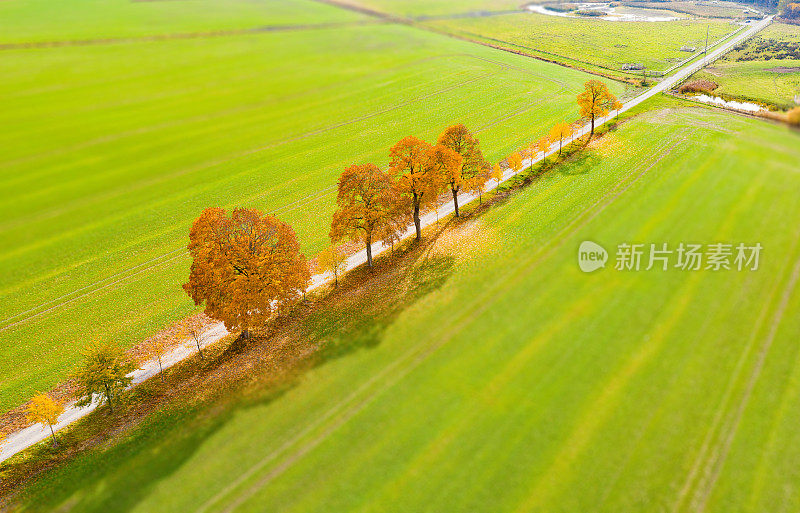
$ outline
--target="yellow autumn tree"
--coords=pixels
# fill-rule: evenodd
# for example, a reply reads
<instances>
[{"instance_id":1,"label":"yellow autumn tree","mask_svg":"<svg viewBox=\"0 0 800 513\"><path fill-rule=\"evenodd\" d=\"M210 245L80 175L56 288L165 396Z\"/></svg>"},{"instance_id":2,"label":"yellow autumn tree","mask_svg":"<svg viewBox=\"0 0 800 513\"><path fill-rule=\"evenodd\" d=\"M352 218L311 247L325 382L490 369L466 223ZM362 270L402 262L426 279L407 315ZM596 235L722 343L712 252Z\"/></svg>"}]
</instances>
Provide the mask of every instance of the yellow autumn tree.
<instances>
[{"instance_id":1,"label":"yellow autumn tree","mask_svg":"<svg viewBox=\"0 0 800 513\"><path fill-rule=\"evenodd\" d=\"M523 164L522 156L519 152L515 152L507 157L507 161L509 166L515 174L522 170Z\"/></svg>"},{"instance_id":2,"label":"yellow autumn tree","mask_svg":"<svg viewBox=\"0 0 800 513\"><path fill-rule=\"evenodd\" d=\"M503 170L499 164L495 164L492 169L491 174L491 179L495 180L498 188L502 180L504 174Z\"/></svg>"},{"instance_id":3,"label":"yellow autumn tree","mask_svg":"<svg viewBox=\"0 0 800 513\"><path fill-rule=\"evenodd\" d=\"M564 139L569 138L573 132L571 126L564 122L559 122L554 125L551 129L549 135L549 140L554 141L552 142L558 141L559 145L559 149L558 154L561 155L562 148Z\"/></svg>"},{"instance_id":4,"label":"yellow autumn tree","mask_svg":"<svg viewBox=\"0 0 800 513\"><path fill-rule=\"evenodd\" d=\"M538 148L542 155L542 161L545 161L547 151L549 151L551 144L549 137L543 135L538 141Z\"/></svg>"},{"instance_id":5,"label":"yellow autumn tree","mask_svg":"<svg viewBox=\"0 0 800 513\"><path fill-rule=\"evenodd\" d=\"M40 424L45 428L50 428L52 444L55 447L57 443L53 427L57 424L59 416L64 412L64 406L56 401L46 393L38 393L32 398L27 410L27 420L32 423Z\"/></svg>"},{"instance_id":6,"label":"yellow autumn tree","mask_svg":"<svg viewBox=\"0 0 800 513\"><path fill-rule=\"evenodd\" d=\"M482 195L485 189L490 176L491 167L486 161L477 173L464 181L464 189L468 192L478 195L479 200L479 204L482 203Z\"/></svg>"},{"instance_id":7,"label":"yellow autumn tree","mask_svg":"<svg viewBox=\"0 0 800 513\"><path fill-rule=\"evenodd\" d=\"M580 108L580 114L582 118L589 119L591 123L590 139L593 136L595 128L595 120L607 114L614 106L617 100L604 83L597 80L589 80L584 85L585 90L577 96L577 102Z\"/></svg>"},{"instance_id":8,"label":"yellow autumn tree","mask_svg":"<svg viewBox=\"0 0 800 513\"><path fill-rule=\"evenodd\" d=\"M82 365L75 374L75 380L79 388L75 394L78 399L76 405L80 407L87 406L97 399L100 404L104 401L108 404L109 410L113 413L113 401L120 397L132 383L131 373L138 367L122 348L112 343L96 343L89 346L83 351L83 361Z\"/></svg>"},{"instance_id":9,"label":"yellow autumn tree","mask_svg":"<svg viewBox=\"0 0 800 513\"><path fill-rule=\"evenodd\" d=\"M338 287L338 275L344 270L347 260L346 256L339 246L331 245L320 253L317 258L317 262L320 268L325 272L330 272L335 277L335 286Z\"/></svg>"},{"instance_id":10,"label":"yellow autumn tree","mask_svg":"<svg viewBox=\"0 0 800 513\"><path fill-rule=\"evenodd\" d=\"M193 260L188 282L182 286L197 306L205 305L205 312L209 317L222 321L229 331L240 331L243 341L249 339L252 331L265 325L272 317L286 313L301 300L310 279L306 258L301 252L294 230L287 224L270 215L265 215L254 209L236 208L229 215L222 208L208 208L195 220L190 233L189 250Z\"/></svg>"},{"instance_id":11,"label":"yellow autumn tree","mask_svg":"<svg viewBox=\"0 0 800 513\"><path fill-rule=\"evenodd\" d=\"M616 101L615 101L613 105L613 109L615 112L615 116L617 121L618 121L620 112L621 110L624 106L624 104L618 100Z\"/></svg>"}]
</instances>

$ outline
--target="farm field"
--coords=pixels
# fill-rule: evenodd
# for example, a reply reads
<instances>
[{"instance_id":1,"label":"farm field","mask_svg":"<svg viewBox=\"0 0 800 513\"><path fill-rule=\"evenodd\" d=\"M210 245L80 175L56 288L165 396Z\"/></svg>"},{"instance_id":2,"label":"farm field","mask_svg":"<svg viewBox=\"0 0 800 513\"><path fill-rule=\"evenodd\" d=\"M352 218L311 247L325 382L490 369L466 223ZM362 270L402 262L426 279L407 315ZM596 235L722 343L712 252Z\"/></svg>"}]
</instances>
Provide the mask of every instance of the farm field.
<instances>
[{"instance_id":1,"label":"farm field","mask_svg":"<svg viewBox=\"0 0 800 513\"><path fill-rule=\"evenodd\" d=\"M774 23L750 41L740 46L711 67L695 74L695 78L711 80L721 86L713 93L732 98L750 100L770 104L782 109L787 109L798 104L795 99L800 100L800 26L778 23Z\"/></svg>"},{"instance_id":2,"label":"farm field","mask_svg":"<svg viewBox=\"0 0 800 513\"><path fill-rule=\"evenodd\" d=\"M46 0L15 0L0 2L0 45L116 38L128 38L201 32L254 29L266 26L281 26L311 23L342 23L368 20L367 16L310 0L266 0L259 2L244 0L195 0L187 1L153 0L64 0L57 2Z\"/></svg>"},{"instance_id":3,"label":"farm field","mask_svg":"<svg viewBox=\"0 0 800 513\"><path fill-rule=\"evenodd\" d=\"M16 128L0 133L0 192L6 200L0 204L0 294L4 299L0 305L0 409L5 410L26 400L35 390L50 388L73 369L80 351L90 340L112 339L129 346L195 310L180 286L187 277L189 262L184 250L190 223L205 208L213 205L257 207L274 213L294 226L306 253L312 255L326 244L336 179L345 166L358 162L388 163L388 147L408 133L433 140L447 125L462 121L479 134L487 158L496 160L536 137L556 121L577 119L575 96L589 76L580 72L399 25L371 25L222 37L0 51L1 94L7 106L0 111L0 124Z\"/></svg>"},{"instance_id":4,"label":"farm field","mask_svg":"<svg viewBox=\"0 0 800 513\"><path fill-rule=\"evenodd\" d=\"M107 451L92 451L34 484L26 497L32 511L52 511L67 503L73 511L238 511L375 511L609 511L792 512L800 507L797 477L800 371L797 341L800 336L800 231L786 220L800 217L797 134L776 125L674 102L627 122L592 149L443 239L417 264L430 286L387 321L373 310L389 304L366 295L315 313L309 321L309 334L333 319L358 319L316 334L321 343L365 341L361 348L316 367L271 400L249 401L236 410L176 420L165 413ZM623 243L760 243L764 247L757 271L614 270L615 247ZM602 244L612 256L606 268L586 275L577 268L577 248L584 239Z\"/></svg>"},{"instance_id":5,"label":"farm field","mask_svg":"<svg viewBox=\"0 0 800 513\"><path fill-rule=\"evenodd\" d=\"M431 21L425 24L435 29L477 39L533 55L570 65L595 67L614 72L620 72L625 64L642 64L651 72L663 71L693 54L680 50L684 46L700 48L704 45L708 26L710 42L716 41L739 28L728 21L691 19L666 22L617 22L593 19L566 18L535 13L520 13L479 18L465 18Z\"/></svg>"}]
</instances>

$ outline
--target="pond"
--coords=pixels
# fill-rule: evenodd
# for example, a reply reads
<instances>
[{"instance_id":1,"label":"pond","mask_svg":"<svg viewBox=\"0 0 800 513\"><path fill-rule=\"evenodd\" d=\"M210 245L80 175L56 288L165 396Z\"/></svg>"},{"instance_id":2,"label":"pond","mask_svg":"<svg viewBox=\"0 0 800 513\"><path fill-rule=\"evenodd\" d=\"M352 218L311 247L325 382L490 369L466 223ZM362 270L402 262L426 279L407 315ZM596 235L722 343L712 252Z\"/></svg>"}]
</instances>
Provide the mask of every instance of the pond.
<instances>
[{"instance_id":1,"label":"pond","mask_svg":"<svg viewBox=\"0 0 800 513\"><path fill-rule=\"evenodd\" d=\"M599 2L578 2L578 3L569 4L575 7L572 11L559 11L553 10L543 5L530 4L526 8L533 12L547 15L571 18L595 17L607 21L634 22L662 22L673 21L681 19L675 16L663 14L656 10L629 8L625 8L619 9L609 3ZM582 11L590 13L600 13L596 16L584 16L576 13Z\"/></svg>"}]
</instances>

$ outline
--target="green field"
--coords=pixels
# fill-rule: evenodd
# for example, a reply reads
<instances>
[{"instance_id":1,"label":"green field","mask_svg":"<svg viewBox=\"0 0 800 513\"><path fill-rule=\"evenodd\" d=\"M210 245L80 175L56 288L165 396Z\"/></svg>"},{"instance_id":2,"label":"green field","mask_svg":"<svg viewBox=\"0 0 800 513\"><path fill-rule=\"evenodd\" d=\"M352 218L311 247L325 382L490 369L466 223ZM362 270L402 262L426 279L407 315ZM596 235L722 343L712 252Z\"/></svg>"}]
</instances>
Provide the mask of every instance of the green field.
<instances>
[{"instance_id":1,"label":"green field","mask_svg":"<svg viewBox=\"0 0 800 513\"><path fill-rule=\"evenodd\" d=\"M699 48L705 44L707 26L712 43L737 28L726 21L716 20L683 20L668 22L616 22L592 19L574 19L531 13L521 13L479 18L466 18L430 21L426 25L444 31L474 38L518 51L572 65L595 67L615 71L621 70L624 64L637 63L644 65L650 72L663 71L692 55L680 50L684 45Z\"/></svg>"},{"instance_id":2,"label":"green field","mask_svg":"<svg viewBox=\"0 0 800 513\"><path fill-rule=\"evenodd\" d=\"M206 38L0 51L1 96L0 125L15 128L0 133L0 192L6 200L0 204L0 320L0 411L19 404L37 390L53 386L74 368L79 351L92 339L115 339L129 346L194 310L180 286L189 271L184 250L190 223L204 208L215 205L257 207L275 213L295 226L305 251L312 254L324 246L335 195L334 184L343 168L355 162L387 163L388 147L409 133L433 140L449 124L463 122L479 134L487 157L496 160L538 136L556 121L577 118L575 96L589 76L583 73L400 25L368 25ZM332 19L312 12L304 23Z\"/></svg>"},{"instance_id":3,"label":"green field","mask_svg":"<svg viewBox=\"0 0 800 513\"><path fill-rule=\"evenodd\" d=\"M698 72L694 77L713 81L721 86L713 92L725 97L755 101L773 105L781 109L787 109L797 105L795 99L800 100L800 26L777 23L771 25L751 40L740 46L708 69Z\"/></svg>"},{"instance_id":4,"label":"green field","mask_svg":"<svg viewBox=\"0 0 800 513\"><path fill-rule=\"evenodd\" d=\"M0 44L16 44L92 40L108 38L131 38L147 36L230 30L254 29L267 26L282 26L313 23L340 23L366 20L366 16L309 0L263 0L256 2L245 0L67 0L56 2L48 0L10 0L0 2Z\"/></svg>"},{"instance_id":5,"label":"green field","mask_svg":"<svg viewBox=\"0 0 800 513\"><path fill-rule=\"evenodd\" d=\"M418 265L437 272L431 286L387 322L371 305L365 318L360 304L315 313L307 329L326 319L357 319L323 337L368 337L368 346L306 372L295 386L270 401L249 401L233 411L180 419L162 413L109 451L94 450L33 485L27 498L30 509L111 512L321 511L618 512L794 512L800 507L797 471L800 386L800 287L800 231L786 220L800 217L798 161L800 137L785 128L712 110L684 107L646 112L607 137L604 143L481 216L455 246L446 243ZM758 271L614 270L615 246L624 243L761 243L764 247ZM577 268L577 247L585 239L604 244L612 258L606 268L586 275Z\"/></svg>"}]
</instances>

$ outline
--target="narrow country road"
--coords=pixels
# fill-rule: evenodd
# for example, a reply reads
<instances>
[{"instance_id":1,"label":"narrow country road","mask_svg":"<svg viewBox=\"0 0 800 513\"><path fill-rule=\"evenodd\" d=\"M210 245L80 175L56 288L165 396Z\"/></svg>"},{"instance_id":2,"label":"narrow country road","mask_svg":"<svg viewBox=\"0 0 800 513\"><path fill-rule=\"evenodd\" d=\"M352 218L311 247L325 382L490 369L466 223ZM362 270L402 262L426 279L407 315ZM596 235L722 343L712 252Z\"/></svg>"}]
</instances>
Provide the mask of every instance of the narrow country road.
<instances>
[{"instance_id":1,"label":"narrow country road","mask_svg":"<svg viewBox=\"0 0 800 513\"><path fill-rule=\"evenodd\" d=\"M708 54L706 58L687 65L638 96L626 102L620 112L626 111L671 88L701 68L717 59L733 48L765 28L773 21L771 16L752 24L748 28ZM9 435L0 451L0 462L49 437L51 431L37 424L27 427ZM96 402L81 408L73 402L66 405L65 410L54 429L56 432L92 412L97 406ZM174 349L162 358L163 367L168 368L196 352L195 340L187 339L184 344ZM201 336L201 347L214 343L229 333L222 323L218 323L205 330ZM159 370L158 362L150 361L132 373L133 386L157 374ZM422 228L435 224L439 218L453 213L453 202L447 202L440 207L438 214L432 211L421 217ZM350 270L366 263L366 250L362 250L347 259L345 269ZM313 275L308 291L314 290L333 280L333 276L328 273ZM589 127L585 126L575 132L572 137L564 141L565 146L589 132ZM524 161L525 168L556 152L555 147L547 153ZM459 204L464 205L478 198L476 194L460 193ZM374 258L388 250L379 243L374 243L371 248ZM614 117L610 115L596 120L596 127L602 126ZM414 236L414 229L412 224L400 237L404 239ZM516 176L508 169L504 175L501 183ZM493 181L487 185L486 192L491 191L499 185Z\"/></svg>"}]
</instances>

